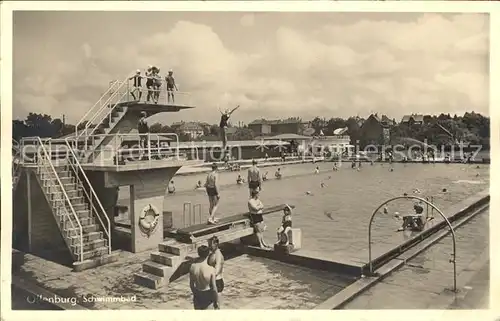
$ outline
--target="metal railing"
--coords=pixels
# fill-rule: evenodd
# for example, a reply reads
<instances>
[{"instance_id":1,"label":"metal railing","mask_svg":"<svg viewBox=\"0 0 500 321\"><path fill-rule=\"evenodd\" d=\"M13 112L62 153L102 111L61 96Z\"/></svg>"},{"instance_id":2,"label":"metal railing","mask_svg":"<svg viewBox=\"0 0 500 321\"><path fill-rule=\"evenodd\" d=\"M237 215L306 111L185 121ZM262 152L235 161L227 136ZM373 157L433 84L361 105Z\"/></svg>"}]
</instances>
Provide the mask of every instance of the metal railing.
<instances>
[{"instance_id":1,"label":"metal railing","mask_svg":"<svg viewBox=\"0 0 500 321\"><path fill-rule=\"evenodd\" d=\"M107 237L108 241L108 254L111 254L111 223L108 216L93 187L85 173L77 157L74 152L68 139L66 139L66 145L69 151L68 163L71 167L74 173L77 180L80 184L89 203L90 207L91 214L95 214L100 222ZM106 221L107 225L106 227L101 217L102 214ZM86 188L85 189L84 182L80 179L80 175L82 176L86 184ZM101 212L99 213L94 205L97 204ZM90 196L87 190L87 188L90 192Z\"/></svg>"},{"instance_id":2,"label":"metal railing","mask_svg":"<svg viewBox=\"0 0 500 321\"><path fill-rule=\"evenodd\" d=\"M101 110L103 106L107 106L109 101L112 97L111 93L113 93L115 89L114 85L119 83L114 83L110 85L110 86L107 90L99 99L84 115L81 119L75 126L75 137L79 137L88 130L89 127L92 126L92 120L87 120L87 118L92 112L96 113L96 109ZM79 134L79 127L85 123L82 133ZM91 119L95 118L95 113L94 115Z\"/></svg>"},{"instance_id":3,"label":"metal railing","mask_svg":"<svg viewBox=\"0 0 500 321\"><path fill-rule=\"evenodd\" d=\"M166 105L185 106L192 106L192 98L191 93L168 89L163 81L162 85L158 88L159 87L153 87L147 88L145 84L141 87L137 87L133 86L133 82L131 79L127 79L127 84L126 88L128 96L127 97L127 101L131 101L147 103L154 104Z\"/></svg>"},{"instance_id":4,"label":"metal railing","mask_svg":"<svg viewBox=\"0 0 500 321\"><path fill-rule=\"evenodd\" d=\"M79 136L75 136L76 140L77 139L82 136L85 137L85 150L87 150L88 144L88 138L93 135L102 123L107 119L109 124L111 124L112 118L112 114L116 107L122 100L127 94L127 92L120 92L120 88L127 84L124 82L118 84L116 91L112 92L109 97L101 106L101 107L86 124L83 132Z\"/></svg>"},{"instance_id":5,"label":"metal railing","mask_svg":"<svg viewBox=\"0 0 500 321\"><path fill-rule=\"evenodd\" d=\"M415 200L424 203L432 208L439 213L449 228L452 236L452 258L449 262L453 263L453 291L456 292L457 290L456 255L456 241L455 232L453 227L448 219L444 213L432 203L425 199L420 197L412 196L397 196L399 197L394 197L384 202L376 208L372 214L369 222L368 233L368 260L369 272L372 276L374 273L374 263L372 259L372 225L375 215L387 204L393 201L402 199L411 200Z\"/></svg>"},{"instance_id":6,"label":"metal railing","mask_svg":"<svg viewBox=\"0 0 500 321\"><path fill-rule=\"evenodd\" d=\"M132 134L129 133L125 134L96 134L87 138L93 145L98 141L100 141L107 137L111 137L112 141L99 149L95 149L90 153L91 163L99 162L105 164L112 164L117 166L124 163L128 159L140 160L141 161L145 160L151 163L158 160L163 160L170 157L178 160L182 160L179 145L179 136L174 133L161 133ZM162 136L174 136L176 144L176 147L162 146L166 142L162 140ZM130 148L124 147L129 145Z\"/></svg>"},{"instance_id":7,"label":"metal railing","mask_svg":"<svg viewBox=\"0 0 500 321\"><path fill-rule=\"evenodd\" d=\"M190 226L203 223L202 220L203 215L202 214L202 204L198 203L193 205L192 202L184 202L183 207L183 211L182 224L184 228ZM199 221L197 221L197 216L199 219Z\"/></svg>"},{"instance_id":8,"label":"metal railing","mask_svg":"<svg viewBox=\"0 0 500 321\"><path fill-rule=\"evenodd\" d=\"M21 146L19 142L14 139L12 139L12 154L13 152L12 159L12 174L13 182L15 181L20 165L22 161L22 155Z\"/></svg>"},{"instance_id":9,"label":"metal railing","mask_svg":"<svg viewBox=\"0 0 500 321\"><path fill-rule=\"evenodd\" d=\"M83 229L81 224L70 200L56 170L53 165L51 159L51 155L47 151L42 140L38 136L36 143L39 144L37 162L39 172L40 176L42 168L49 167L52 172L51 174L49 170L46 171L51 177L49 181L53 185L55 185L51 175L53 175L64 197L64 202L61 198L54 199L61 203L62 207L56 209L63 209L65 218L67 217L74 231L76 229L75 225L71 219L71 217L68 213L68 207L66 206L66 202L70 209L75 221L78 225L79 236L80 242L80 253L79 260L82 261L84 260L83 253L84 248L83 245ZM70 249L72 252L71 246L71 242L67 239L72 237L65 234L66 226L66 222L63 218L63 228L62 226L64 236L70 245ZM52 203L55 201L49 198ZM46 159L46 162L42 161ZM57 213L55 213L55 214L57 218ZM43 155L40 153L42 151ZM56 195L60 193L54 194Z\"/></svg>"}]
</instances>

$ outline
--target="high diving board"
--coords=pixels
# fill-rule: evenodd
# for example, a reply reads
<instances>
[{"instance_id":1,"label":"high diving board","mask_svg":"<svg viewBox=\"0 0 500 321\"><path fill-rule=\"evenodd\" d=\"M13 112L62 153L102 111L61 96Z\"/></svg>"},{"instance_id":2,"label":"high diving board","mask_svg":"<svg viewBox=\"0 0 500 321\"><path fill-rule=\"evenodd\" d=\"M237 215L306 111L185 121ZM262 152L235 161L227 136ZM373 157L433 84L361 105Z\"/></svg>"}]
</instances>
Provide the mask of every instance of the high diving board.
<instances>
[{"instance_id":1,"label":"high diving board","mask_svg":"<svg viewBox=\"0 0 500 321\"><path fill-rule=\"evenodd\" d=\"M230 232L236 229L246 228L251 226L249 212L238 214L220 219L216 224L210 224L206 223L194 225L181 229L177 230L174 237L179 241L189 243L194 243L198 241L205 240L211 237L215 234L219 234L222 232L226 231ZM281 204L265 208L262 212L262 215L265 215L283 211L287 204ZM288 204L292 209L296 206Z\"/></svg>"}]
</instances>

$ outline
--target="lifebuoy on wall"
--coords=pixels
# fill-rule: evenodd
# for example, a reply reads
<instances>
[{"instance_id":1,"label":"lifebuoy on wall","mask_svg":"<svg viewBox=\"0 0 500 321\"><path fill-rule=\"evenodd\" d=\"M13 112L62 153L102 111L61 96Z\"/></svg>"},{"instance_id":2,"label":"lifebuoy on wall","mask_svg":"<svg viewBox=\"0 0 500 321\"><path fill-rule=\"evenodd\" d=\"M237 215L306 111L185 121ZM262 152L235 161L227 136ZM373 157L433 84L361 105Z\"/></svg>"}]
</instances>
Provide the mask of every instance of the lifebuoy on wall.
<instances>
[{"instance_id":1,"label":"lifebuoy on wall","mask_svg":"<svg viewBox=\"0 0 500 321\"><path fill-rule=\"evenodd\" d=\"M160 215L158 209L151 204L147 205L149 206L144 207L139 218L138 224L141 231L144 234L148 237L153 234L156 229L158 225Z\"/></svg>"}]
</instances>

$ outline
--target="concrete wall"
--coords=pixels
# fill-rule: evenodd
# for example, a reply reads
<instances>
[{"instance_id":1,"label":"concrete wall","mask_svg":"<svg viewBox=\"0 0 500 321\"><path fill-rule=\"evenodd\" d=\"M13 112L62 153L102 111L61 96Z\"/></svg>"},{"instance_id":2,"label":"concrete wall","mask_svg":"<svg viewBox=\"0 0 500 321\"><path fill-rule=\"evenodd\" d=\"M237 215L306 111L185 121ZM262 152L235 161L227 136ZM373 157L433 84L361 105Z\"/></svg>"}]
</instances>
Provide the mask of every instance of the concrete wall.
<instances>
[{"instance_id":1,"label":"concrete wall","mask_svg":"<svg viewBox=\"0 0 500 321\"><path fill-rule=\"evenodd\" d=\"M13 222L14 222L13 236L16 240L14 247L24 251L32 253L36 255L61 262L65 264L71 262L71 256L54 216L51 208L46 199L37 179L34 172L30 172L30 176L24 173L14 194ZM29 187L30 195L28 195L28 185ZM30 227L31 229L31 240L30 237ZM30 217L30 208L31 210L31 220Z\"/></svg>"}]
</instances>

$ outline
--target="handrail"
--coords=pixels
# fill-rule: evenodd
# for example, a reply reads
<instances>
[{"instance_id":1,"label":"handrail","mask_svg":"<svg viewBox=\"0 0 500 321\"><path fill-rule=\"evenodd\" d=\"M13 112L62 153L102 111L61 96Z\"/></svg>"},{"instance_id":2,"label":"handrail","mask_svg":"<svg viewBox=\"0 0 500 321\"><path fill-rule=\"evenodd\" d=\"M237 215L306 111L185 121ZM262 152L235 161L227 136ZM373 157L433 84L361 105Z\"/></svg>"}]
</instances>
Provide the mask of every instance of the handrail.
<instances>
[{"instance_id":1,"label":"handrail","mask_svg":"<svg viewBox=\"0 0 500 321\"><path fill-rule=\"evenodd\" d=\"M111 254L111 223L108 216L99 199L93 187L83 169L70 144L68 140L70 138L66 138L65 140L67 148L69 149L71 155L75 161L77 168L70 162L69 163L72 167L75 172L75 175L80 182L82 182L82 188L84 191L90 204L94 210L100 222L103 227L108 238L108 254ZM78 172L79 169L81 173L89 187L91 193L94 198L98 204L107 222L107 230L100 216L97 212L91 197L85 188L83 188L83 183L79 177Z\"/></svg>"},{"instance_id":2,"label":"handrail","mask_svg":"<svg viewBox=\"0 0 500 321\"><path fill-rule=\"evenodd\" d=\"M50 167L52 170L65 198L67 203L69 204L70 208L78 226L80 234L80 261L83 261L83 229L78 218L71 202L57 173L57 172L54 167L50 158L50 156L44 146L42 141L38 136L38 141L40 144L40 148L42 149ZM70 222L74 229L74 227L75 227L70 218L69 220ZM66 209L66 213L67 211L66 207L64 206L64 207Z\"/></svg>"},{"instance_id":3,"label":"handrail","mask_svg":"<svg viewBox=\"0 0 500 321\"><path fill-rule=\"evenodd\" d=\"M425 199L421 197L413 196L400 196L394 197L384 202L375 209L372 214L369 222L368 233L368 259L369 273L374 275L374 267L372 257L372 224L375 216L383 206L393 201L401 199L411 200L415 200L424 203L434 209L441 216L443 220L448 226L450 230L452 237L452 258L450 261L453 265L454 282L453 289L454 292L457 292L457 287L456 283L457 279L456 266L456 238L454 229L452 225L446 216L437 206Z\"/></svg>"},{"instance_id":4,"label":"handrail","mask_svg":"<svg viewBox=\"0 0 500 321\"><path fill-rule=\"evenodd\" d=\"M103 99L105 97L109 95L112 90L115 83L113 83L113 86L110 86L107 91L103 94L101 96L97 102L87 111L81 119L75 126L75 137L79 137L78 132L78 126L84 122L85 122L87 117L99 104ZM87 131L87 124L92 122L88 121L83 130L84 133L86 129ZM112 97L109 97L106 101L110 99Z\"/></svg>"},{"instance_id":5,"label":"handrail","mask_svg":"<svg viewBox=\"0 0 500 321\"><path fill-rule=\"evenodd\" d=\"M124 97L128 94L128 90L121 94L116 103L114 103L112 107L104 117L96 124L92 124L96 118L100 115L101 115L102 111L107 109L108 102L120 95L120 92L118 91L124 83L122 83L118 88L116 92L113 93L106 102L102 105L100 110L96 113L95 112L94 117L87 123L94 125L94 126L90 132L91 133L87 133L87 129L88 130L90 126L86 126L84 130L84 136L86 137L85 144L87 144L87 141L88 137L92 136L98 127L106 118L106 117L112 113L114 109L123 98Z\"/></svg>"},{"instance_id":6,"label":"handrail","mask_svg":"<svg viewBox=\"0 0 500 321\"><path fill-rule=\"evenodd\" d=\"M121 146L123 142L125 137L132 137L136 140L138 145L140 146L141 135L148 135L144 147L136 148L133 150L145 151L147 152L148 160L151 161L152 159L152 155L163 150L170 149L175 149L175 156L178 160L180 158L179 137L177 133L154 133L140 134L122 133L117 134L95 134L87 138L91 138L92 140L99 139L105 137L112 137L120 141L115 142L114 151L115 151L114 155L118 154L120 150L122 150ZM176 147L161 147L160 144L161 139L160 136L175 136ZM156 135L156 139L152 139L150 135ZM152 147L152 145L156 140L156 147ZM115 164L118 165L118 163Z\"/></svg>"}]
</instances>

